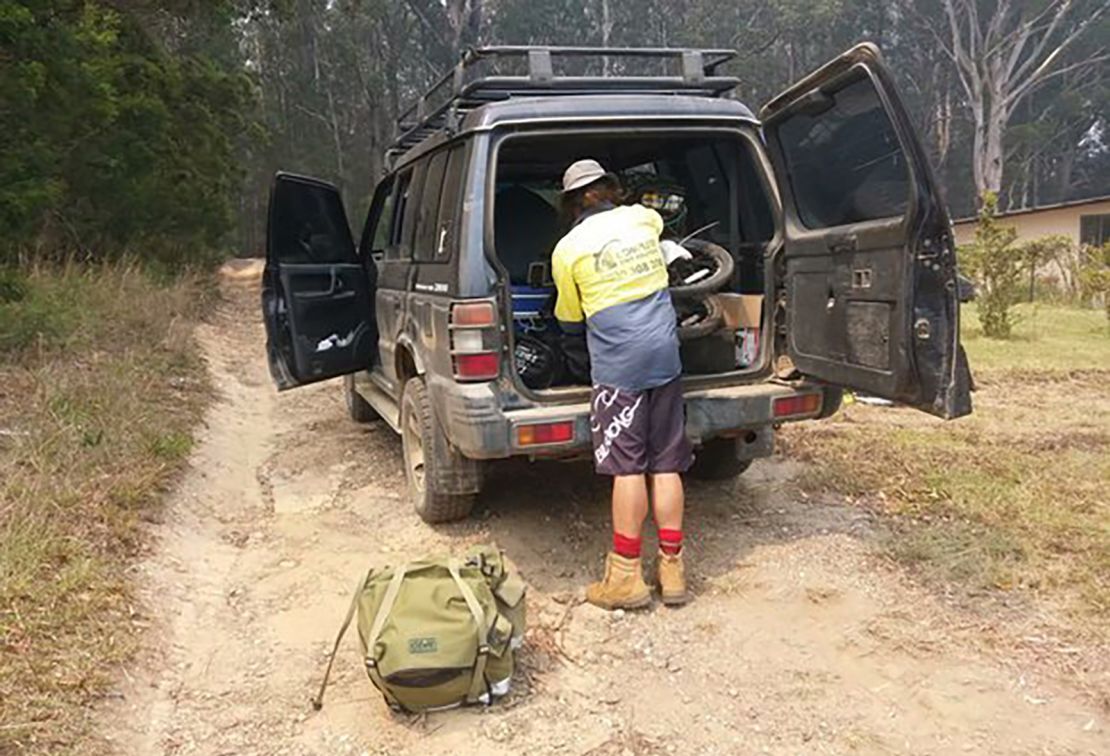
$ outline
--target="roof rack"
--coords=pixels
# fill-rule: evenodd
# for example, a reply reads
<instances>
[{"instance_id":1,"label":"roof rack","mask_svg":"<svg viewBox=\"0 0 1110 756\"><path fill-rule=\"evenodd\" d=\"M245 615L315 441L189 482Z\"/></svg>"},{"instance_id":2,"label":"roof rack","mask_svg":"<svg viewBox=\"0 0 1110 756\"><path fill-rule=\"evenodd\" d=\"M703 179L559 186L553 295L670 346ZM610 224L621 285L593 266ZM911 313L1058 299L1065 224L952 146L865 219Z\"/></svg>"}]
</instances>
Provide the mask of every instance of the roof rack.
<instances>
[{"instance_id":1,"label":"roof rack","mask_svg":"<svg viewBox=\"0 0 1110 756\"><path fill-rule=\"evenodd\" d=\"M498 46L470 49L464 53L459 63L397 118L396 137L388 152L393 155L406 151L440 130L456 128L467 113L483 105L516 97L544 95L631 94L665 94L719 97L728 93L740 82L735 78L715 75L717 67L735 57L735 51L723 49ZM613 68L627 68L630 58L644 62L657 61L663 69L670 63L680 63L680 75L612 75ZM553 65L553 58L570 61L568 66L586 70L601 64L602 75L558 75ZM500 66L520 68L523 62L525 72L509 75L495 70ZM480 76L478 69L484 65L495 72Z\"/></svg>"}]
</instances>

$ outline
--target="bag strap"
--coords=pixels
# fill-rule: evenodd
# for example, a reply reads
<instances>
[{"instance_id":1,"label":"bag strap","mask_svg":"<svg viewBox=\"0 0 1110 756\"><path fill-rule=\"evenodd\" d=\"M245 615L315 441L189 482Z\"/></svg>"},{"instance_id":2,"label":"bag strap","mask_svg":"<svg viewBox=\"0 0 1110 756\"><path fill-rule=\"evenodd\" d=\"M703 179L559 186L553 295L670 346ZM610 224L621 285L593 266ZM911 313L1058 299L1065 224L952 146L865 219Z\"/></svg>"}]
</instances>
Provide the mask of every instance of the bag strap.
<instances>
[{"instance_id":1,"label":"bag strap","mask_svg":"<svg viewBox=\"0 0 1110 756\"><path fill-rule=\"evenodd\" d=\"M366 640L366 657L364 661L368 676L382 694L388 704L392 706L399 705L396 699L389 690L377 666L377 661L374 655L377 642L386 621L398 597L400 589L409 567L407 563L397 568L388 585Z\"/></svg>"},{"instance_id":2,"label":"bag strap","mask_svg":"<svg viewBox=\"0 0 1110 756\"><path fill-rule=\"evenodd\" d=\"M313 708L318 711L322 708L324 695L328 685L334 661L343 638L354 616L360 595L367 579L363 578L357 585L348 610L337 636L327 664L326 671L318 693L312 700Z\"/></svg>"},{"instance_id":3,"label":"bag strap","mask_svg":"<svg viewBox=\"0 0 1110 756\"><path fill-rule=\"evenodd\" d=\"M477 655L472 673L472 682L467 694L466 702L471 704L479 702L483 694L488 692L488 688L485 678L485 670L489 655L488 636L489 630L486 626L486 619L479 603L471 588L461 577L457 560L452 560L448 562L448 570L456 583L472 615L477 627L478 639Z\"/></svg>"},{"instance_id":4,"label":"bag strap","mask_svg":"<svg viewBox=\"0 0 1110 756\"><path fill-rule=\"evenodd\" d=\"M324 695L329 682L335 658L342 641L352 621L358 605L358 601L367 580L368 576L360 581L356 587L349 608L338 633L332 650L330 654L324 677L317 695L312 700L313 708L318 711L322 708ZM395 572L382 603L383 609L388 599L391 608L408 565L406 564ZM372 632L372 640L367 647L372 650L388 612L383 613L380 608L378 615L375 619L375 628ZM375 681L382 688L380 684L380 675ZM374 678L375 671L370 677Z\"/></svg>"}]
</instances>

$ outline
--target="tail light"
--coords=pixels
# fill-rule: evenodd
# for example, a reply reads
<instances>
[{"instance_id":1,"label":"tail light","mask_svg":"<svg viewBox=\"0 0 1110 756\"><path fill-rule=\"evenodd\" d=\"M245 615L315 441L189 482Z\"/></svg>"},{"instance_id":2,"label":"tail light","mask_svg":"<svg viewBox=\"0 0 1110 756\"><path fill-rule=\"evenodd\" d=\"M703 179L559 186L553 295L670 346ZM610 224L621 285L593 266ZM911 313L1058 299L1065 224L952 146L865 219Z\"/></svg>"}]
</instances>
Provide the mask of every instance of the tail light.
<instances>
[{"instance_id":1,"label":"tail light","mask_svg":"<svg viewBox=\"0 0 1110 756\"><path fill-rule=\"evenodd\" d=\"M815 414L820 411L822 400L821 395L816 393L808 393L776 398L773 403L773 415L777 419L799 416L806 416Z\"/></svg>"},{"instance_id":2,"label":"tail light","mask_svg":"<svg viewBox=\"0 0 1110 756\"><path fill-rule=\"evenodd\" d=\"M451 349L455 378L460 381L488 381L498 377L500 370L500 359L496 329L497 321L495 306L492 302L466 302L453 304L450 313Z\"/></svg>"},{"instance_id":3,"label":"tail light","mask_svg":"<svg viewBox=\"0 0 1110 756\"><path fill-rule=\"evenodd\" d=\"M520 425L516 429L518 446L522 447L571 442L574 437L574 421L564 421L562 422Z\"/></svg>"}]
</instances>

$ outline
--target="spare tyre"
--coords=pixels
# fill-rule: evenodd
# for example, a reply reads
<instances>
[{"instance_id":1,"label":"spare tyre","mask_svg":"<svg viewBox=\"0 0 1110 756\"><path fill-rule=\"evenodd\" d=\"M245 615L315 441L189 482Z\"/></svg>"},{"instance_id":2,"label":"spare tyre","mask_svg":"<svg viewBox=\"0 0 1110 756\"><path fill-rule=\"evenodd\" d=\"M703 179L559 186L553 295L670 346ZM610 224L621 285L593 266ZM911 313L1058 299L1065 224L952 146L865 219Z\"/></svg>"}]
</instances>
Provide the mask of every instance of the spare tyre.
<instances>
[{"instance_id":1,"label":"spare tyre","mask_svg":"<svg viewBox=\"0 0 1110 756\"><path fill-rule=\"evenodd\" d=\"M724 324L723 310L717 299L713 297L697 300L682 300L674 302L678 322L677 326L678 336L681 341L686 341L703 337L721 329Z\"/></svg>"},{"instance_id":2,"label":"spare tyre","mask_svg":"<svg viewBox=\"0 0 1110 756\"><path fill-rule=\"evenodd\" d=\"M730 253L721 246L702 240L691 239L686 241L683 246L693 255L693 259L677 259L668 268L670 284L669 288L673 297L687 299L707 296L720 290L731 280L735 267L735 262Z\"/></svg>"}]
</instances>

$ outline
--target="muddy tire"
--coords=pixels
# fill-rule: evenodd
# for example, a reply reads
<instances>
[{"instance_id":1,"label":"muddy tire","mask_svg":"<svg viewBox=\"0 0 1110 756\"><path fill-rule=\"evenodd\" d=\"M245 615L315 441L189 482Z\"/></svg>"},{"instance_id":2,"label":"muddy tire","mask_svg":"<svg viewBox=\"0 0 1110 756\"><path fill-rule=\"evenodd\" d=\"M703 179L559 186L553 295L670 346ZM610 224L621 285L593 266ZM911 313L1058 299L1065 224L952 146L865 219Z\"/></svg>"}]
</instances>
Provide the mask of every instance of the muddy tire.
<instances>
[{"instance_id":1,"label":"muddy tire","mask_svg":"<svg viewBox=\"0 0 1110 756\"><path fill-rule=\"evenodd\" d=\"M677 334L680 341L689 341L707 336L721 329L724 325L724 314L720 304L713 296L699 301L691 301L676 302L676 309L679 319ZM682 323L696 313L699 317L692 322L686 324Z\"/></svg>"},{"instance_id":2,"label":"muddy tire","mask_svg":"<svg viewBox=\"0 0 1110 756\"><path fill-rule=\"evenodd\" d=\"M401 421L403 455L409 497L417 514L427 523L444 523L465 519L473 509L480 482L480 469L477 462L466 458L450 446L433 411L423 379L415 376L406 383L402 396Z\"/></svg>"},{"instance_id":3,"label":"muddy tire","mask_svg":"<svg viewBox=\"0 0 1110 756\"><path fill-rule=\"evenodd\" d=\"M369 423L379 420L380 416L356 391L353 375L344 376L344 389L346 405L349 416L355 423Z\"/></svg>"},{"instance_id":4,"label":"muddy tire","mask_svg":"<svg viewBox=\"0 0 1110 756\"><path fill-rule=\"evenodd\" d=\"M731 280L735 267L735 262L731 254L721 246L702 240L692 239L686 241L685 246L696 258L709 259L714 263L714 272L709 276L691 284L677 285L668 287L673 298L680 299L701 298L720 290Z\"/></svg>"},{"instance_id":5,"label":"muddy tire","mask_svg":"<svg viewBox=\"0 0 1110 756\"><path fill-rule=\"evenodd\" d=\"M751 460L741 460L737 458L737 443L736 439L725 438L712 440L706 443L697 451L695 461L689 472L691 478L702 480L725 480L737 477L747 470L751 464Z\"/></svg>"}]
</instances>

